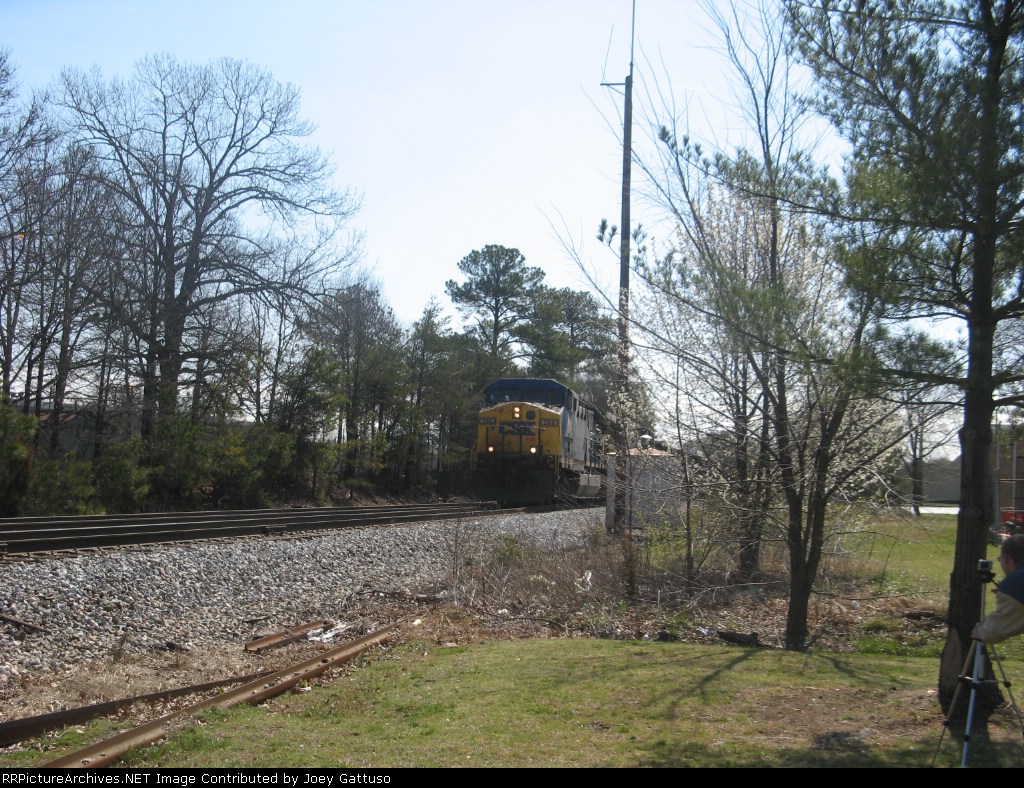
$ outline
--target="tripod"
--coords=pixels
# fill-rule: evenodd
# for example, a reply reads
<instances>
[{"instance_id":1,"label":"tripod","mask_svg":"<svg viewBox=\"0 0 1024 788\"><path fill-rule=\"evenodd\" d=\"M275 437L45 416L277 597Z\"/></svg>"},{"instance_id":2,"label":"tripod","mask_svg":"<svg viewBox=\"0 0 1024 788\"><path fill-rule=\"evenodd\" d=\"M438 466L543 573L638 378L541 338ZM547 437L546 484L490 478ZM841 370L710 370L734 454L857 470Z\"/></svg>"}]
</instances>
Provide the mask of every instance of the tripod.
<instances>
[{"instance_id":1,"label":"tripod","mask_svg":"<svg viewBox=\"0 0 1024 788\"><path fill-rule=\"evenodd\" d=\"M993 646L989 647L991 656L997 666L1001 679L982 679L981 673L986 643L973 639L964 662L944 725L943 732L932 761L933 767L945 733L956 710L960 691L964 684L969 684L971 688L964 734L960 767L966 769L978 688L985 685L1002 685L1006 690L1014 713L1024 736L1024 721L1014 699L1002 662ZM991 570L992 562L988 560L980 560L978 568L982 597L981 612L984 619L986 585L994 580L995 575ZM973 665L972 673L968 676L968 667Z\"/></svg>"}]
</instances>

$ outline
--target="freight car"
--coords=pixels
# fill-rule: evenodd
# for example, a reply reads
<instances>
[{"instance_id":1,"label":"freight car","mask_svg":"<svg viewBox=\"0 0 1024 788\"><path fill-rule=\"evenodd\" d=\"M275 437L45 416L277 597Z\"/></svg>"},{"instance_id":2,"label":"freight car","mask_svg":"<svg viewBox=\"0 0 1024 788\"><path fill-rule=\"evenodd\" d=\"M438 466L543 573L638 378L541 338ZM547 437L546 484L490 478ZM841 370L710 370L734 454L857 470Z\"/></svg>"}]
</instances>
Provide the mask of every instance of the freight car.
<instances>
[{"instance_id":1,"label":"freight car","mask_svg":"<svg viewBox=\"0 0 1024 788\"><path fill-rule=\"evenodd\" d=\"M480 410L471 469L474 492L482 499L498 501L503 504L546 504L597 498L603 494L605 484L608 423L602 414L561 383L548 379L511 378L496 380L485 387L483 404Z\"/></svg>"}]
</instances>

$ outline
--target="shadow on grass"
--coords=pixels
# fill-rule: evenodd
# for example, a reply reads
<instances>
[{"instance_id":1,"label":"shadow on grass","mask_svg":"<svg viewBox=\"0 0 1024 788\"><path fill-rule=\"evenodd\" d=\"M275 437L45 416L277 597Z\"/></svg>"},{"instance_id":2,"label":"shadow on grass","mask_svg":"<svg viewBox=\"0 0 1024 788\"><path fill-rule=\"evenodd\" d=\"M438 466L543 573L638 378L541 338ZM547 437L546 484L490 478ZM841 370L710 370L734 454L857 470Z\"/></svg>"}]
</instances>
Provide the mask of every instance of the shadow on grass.
<instances>
[{"instance_id":1,"label":"shadow on grass","mask_svg":"<svg viewBox=\"0 0 1024 788\"><path fill-rule=\"evenodd\" d=\"M649 757L638 760L637 767L761 768L960 768L962 758L962 742L946 740L940 748L938 735L931 741L920 739L911 747L901 748L861 747L855 735L822 733L817 737L812 747L777 748L760 753L738 752L732 747L713 747L702 745L672 746L665 742L655 743L650 749ZM1019 742L975 742L969 749L966 765L973 768L1018 768L1024 766L1024 746Z\"/></svg>"}]
</instances>

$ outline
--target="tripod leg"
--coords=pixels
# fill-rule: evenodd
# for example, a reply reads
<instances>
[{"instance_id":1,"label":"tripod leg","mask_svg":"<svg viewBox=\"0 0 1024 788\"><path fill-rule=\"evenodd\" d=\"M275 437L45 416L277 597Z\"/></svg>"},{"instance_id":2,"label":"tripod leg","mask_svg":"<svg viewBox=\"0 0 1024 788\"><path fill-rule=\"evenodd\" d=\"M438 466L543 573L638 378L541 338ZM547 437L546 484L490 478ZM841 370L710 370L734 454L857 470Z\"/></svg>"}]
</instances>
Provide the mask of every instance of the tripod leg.
<instances>
[{"instance_id":1,"label":"tripod leg","mask_svg":"<svg viewBox=\"0 0 1024 788\"><path fill-rule=\"evenodd\" d=\"M955 690L949 706L949 710L943 724L943 729L933 757L931 765L934 767L936 761L947 729L953 716L956 712L957 707L957 703L961 689L966 678L967 671L973 657L977 641L972 641L972 644L968 651L959 675Z\"/></svg>"},{"instance_id":2,"label":"tripod leg","mask_svg":"<svg viewBox=\"0 0 1024 788\"><path fill-rule=\"evenodd\" d=\"M1023 736L1024 734L1024 720L1018 707L1011 689L1011 685L1002 662L997 651L993 645L990 650L990 654L997 667L999 676L1001 677L1002 685L1006 690L1009 700L1010 706L1015 716Z\"/></svg>"},{"instance_id":3,"label":"tripod leg","mask_svg":"<svg viewBox=\"0 0 1024 788\"><path fill-rule=\"evenodd\" d=\"M977 688L979 684L983 650L983 643L979 641L973 641L972 651L974 658L969 705L963 742L961 766L966 768L974 713L977 696Z\"/></svg>"},{"instance_id":4,"label":"tripod leg","mask_svg":"<svg viewBox=\"0 0 1024 788\"><path fill-rule=\"evenodd\" d=\"M983 651L983 642L972 639L963 667L961 671L945 723L944 728L948 726L952 717L956 712L956 704L962 683L966 677L967 666L973 657L970 698L965 730L961 766L966 766L974 713L980 682ZM980 609L984 615L985 608L985 584L992 581L994 577L991 571L991 561L981 560L978 565L980 584L981 601Z\"/></svg>"}]
</instances>

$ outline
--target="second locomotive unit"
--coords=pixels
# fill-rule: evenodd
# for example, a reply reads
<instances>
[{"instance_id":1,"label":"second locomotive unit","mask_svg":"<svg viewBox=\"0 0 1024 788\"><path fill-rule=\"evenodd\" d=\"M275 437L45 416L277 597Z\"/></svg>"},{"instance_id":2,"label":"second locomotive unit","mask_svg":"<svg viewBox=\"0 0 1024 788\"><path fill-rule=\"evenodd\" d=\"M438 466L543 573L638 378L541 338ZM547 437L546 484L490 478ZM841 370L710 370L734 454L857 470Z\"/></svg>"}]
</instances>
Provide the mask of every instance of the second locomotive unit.
<instances>
[{"instance_id":1,"label":"second locomotive unit","mask_svg":"<svg viewBox=\"0 0 1024 788\"><path fill-rule=\"evenodd\" d=\"M474 490L481 499L493 499L505 504L545 504L559 501L597 498L603 492L607 470L605 437L607 424L602 414L561 383L548 379L511 378L494 381L484 388L484 403L479 414L472 469Z\"/></svg>"}]
</instances>

